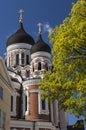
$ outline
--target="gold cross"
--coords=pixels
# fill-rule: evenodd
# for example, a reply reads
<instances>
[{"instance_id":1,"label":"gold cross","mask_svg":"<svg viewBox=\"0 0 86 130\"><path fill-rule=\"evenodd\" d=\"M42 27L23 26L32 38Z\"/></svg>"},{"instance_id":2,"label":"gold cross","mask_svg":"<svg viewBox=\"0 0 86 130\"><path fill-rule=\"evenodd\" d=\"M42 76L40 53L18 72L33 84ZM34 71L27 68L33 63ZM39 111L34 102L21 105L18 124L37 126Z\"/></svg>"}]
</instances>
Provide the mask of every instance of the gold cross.
<instances>
[{"instance_id":1,"label":"gold cross","mask_svg":"<svg viewBox=\"0 0 86 130\"><path fill-rule=\"evenodd\" d=\"M37 33L41 34L42 30L43 23L42 25L42 23L38 23L37 25L39 28L39 32Z\"/></svg>"},{"instance_id":2,"label":"gold cross","mask_svg":"<svg viewBox=\"0 0 86 130\"><path fill-rule=\"evenodd\" d=\"M24 11L21 9L19 11L20 15L19 22L23 23L22 22L22 15Z\"/></svg>"}]
</instances>

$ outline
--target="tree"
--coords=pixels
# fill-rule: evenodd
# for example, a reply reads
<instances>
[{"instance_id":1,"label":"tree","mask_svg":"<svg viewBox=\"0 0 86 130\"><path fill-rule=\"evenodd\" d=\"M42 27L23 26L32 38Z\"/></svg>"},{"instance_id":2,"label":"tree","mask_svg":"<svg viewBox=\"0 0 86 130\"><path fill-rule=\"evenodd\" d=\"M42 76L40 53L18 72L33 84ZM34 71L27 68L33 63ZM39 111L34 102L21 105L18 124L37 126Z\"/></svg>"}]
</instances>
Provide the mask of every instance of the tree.
<instances>
[{"instance_id":1,"label":"tree","mask_svg":"<svg viewBox=\"0 0 86 130\"><path fill-rule=\"evenodd\" d=\"M53 58L52 61L53 66L53 70L52 72L48 72L44 74L44 78L41 81L39 85L42 90L42 96L46 98L51 99L53 100L58 99L60 108L65 108L63 109L78 117L82 115L83 115L86 120L86 0L78 0L73 6L71 10L70 16L64 20L62 24L60 26L56 26L54 30L50 33L49 38L50 36L50 42L51 42L53 46L52 51Z\"/></svg>"}]
</instances>

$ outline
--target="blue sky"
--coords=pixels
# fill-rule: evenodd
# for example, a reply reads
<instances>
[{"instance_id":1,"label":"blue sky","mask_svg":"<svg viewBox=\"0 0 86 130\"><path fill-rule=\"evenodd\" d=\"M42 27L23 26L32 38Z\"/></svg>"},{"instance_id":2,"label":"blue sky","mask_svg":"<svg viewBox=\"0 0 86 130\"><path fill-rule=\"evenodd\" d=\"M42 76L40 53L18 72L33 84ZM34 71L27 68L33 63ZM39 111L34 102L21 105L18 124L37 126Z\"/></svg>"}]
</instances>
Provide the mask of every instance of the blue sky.
<instances>
[{"instance_id":1,"label":"blue sky","mask_svg":"<svg viewBox=\"0 0 86 130\"><path fill-rule=\"evenodd\" d=\"M24 11L23 16L23 21L24 29L33 37L35 41L37 41L38 35L38 29L37 25L40 21L43 25L49 24L52 29L56 26L61 24L64 19L68 16L72 7L72 3L78 1L76 0L4 0L0 0L0 56L3 56L6 51L6 44L7 38L11 35L18 29L19 25L19 15L18 11L21 9L25 10ZM49 43L48 35L48 31L44 30L46 31L43 30L43 38L45 42ZM76 123L75 122L75 120L73 116L70 116L70 121L69 119L70 124Z\"/></svg>"},{"instance_id":2,"label":"blue sky","mask_svg":"<svg viewBox=\"0 0 86 130\"><path fill-rule=\"evenodd\" d=\"M40 22L44 24L48 23L49 24L51 28L53 28L57 25L60 25L64 19L68 16L72 6L72 2L76 1L78 0L4 0L6 1L2 0L0 2L0 56L4 56L3 55L6 50L6 44L7 38L17 30L19 26L19 15L18 10L22 8L24 10L23 17L23 24L25 29L28 33L32 35L36 42L38 36L37 35L38 29L36 24ZM48 32L47 31L43 31L43 37L46 42L49 43L48 34Z\"/></svg>"}]
</instances>

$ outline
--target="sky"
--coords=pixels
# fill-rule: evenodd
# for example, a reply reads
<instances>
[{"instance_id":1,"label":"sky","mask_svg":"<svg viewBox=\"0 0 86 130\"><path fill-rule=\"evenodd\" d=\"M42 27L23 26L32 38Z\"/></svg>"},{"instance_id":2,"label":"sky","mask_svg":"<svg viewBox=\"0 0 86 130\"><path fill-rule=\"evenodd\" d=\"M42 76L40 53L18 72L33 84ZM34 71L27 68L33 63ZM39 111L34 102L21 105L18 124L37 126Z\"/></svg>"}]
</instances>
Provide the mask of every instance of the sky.
<instances>
[{"instance_id":1,"label":"sky","mask_svg":"<svg viewBox=\"0 0 86 130\"><path fill-rule=\"evenodd\" d=\"M38 29L37 25L40 21L43 24L42 35L44 41L49 44L49 40L48 36L49 32L50 29L54 29L55 27L60 25L66 17L68 17L72 7L72 3L78 1L76 0L0 0L0 56L4 57L4 53L6 52L6 44L7 40L12 34L16 32L19 27L19 13L18 13L20 9L22 9L24 10L23 17L23 24L25 31L31 35L36 42L38 38ZM75 123L76 121L76 119L71 115L70 114L69 122L71 125Z\"/></svg>"},{"instance_id":2,"label":"sky","mask_svg":"<svg viewBox=\"0 0 86 130\"><path fill-rule=\"evenodd\" d=\"M69 15L72 6L72 2L78 1L76 0L0 0L0 56L4 56L4 54L6 51L6 43L9 36L16 32L19 27L19 13L18 13L20 9L22 9L24 10L23 17L23 24L25 31L29 33L34 39L36 41L37 41L38 35L38 29L37 25L40 21L44 26L43 25L43 38L46 43L49 43L48 35L49 27L53 29L56 27L54 26L60 25L65 18ZM44 27L47 27L44 25L48 25L46 30Z\"/></svg>"}]
</instances>

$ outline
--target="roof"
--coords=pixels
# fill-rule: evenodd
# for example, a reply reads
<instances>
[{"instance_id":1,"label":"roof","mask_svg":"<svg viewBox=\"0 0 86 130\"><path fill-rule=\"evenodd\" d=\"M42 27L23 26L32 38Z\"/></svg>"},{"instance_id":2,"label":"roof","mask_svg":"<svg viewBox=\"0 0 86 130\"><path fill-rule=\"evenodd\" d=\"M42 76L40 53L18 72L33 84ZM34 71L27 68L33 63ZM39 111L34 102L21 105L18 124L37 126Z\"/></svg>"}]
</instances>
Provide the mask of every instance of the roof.
<instances>
[{"instance_id":1,"label":"roof","mask_svg":"<svg viewBox=\"0 0 86 130\"><path fill-rule=\"evenodd\" d=\"M51 50L48 44L43 41L41 34L40 33L38 39L37 43L32 46L31 50L31 54L35 53L36 52L41 51L51 53Z\"/></svg>"},{"instance_id":2,"label":"roof","mask_svg":"<svg viewBox=\"0 0 86 130\"><path fill-rule=\"evenodd\" d=\"M26 43L31 45L35 45L33 44L35 43L33 38L27 33L25 31L23 27L23 23L20 23L20 27L17 31L17 32L13 34L8 38L7 42L7 46L14 44L21 43Z\"/></svg>"}]
</instances>

